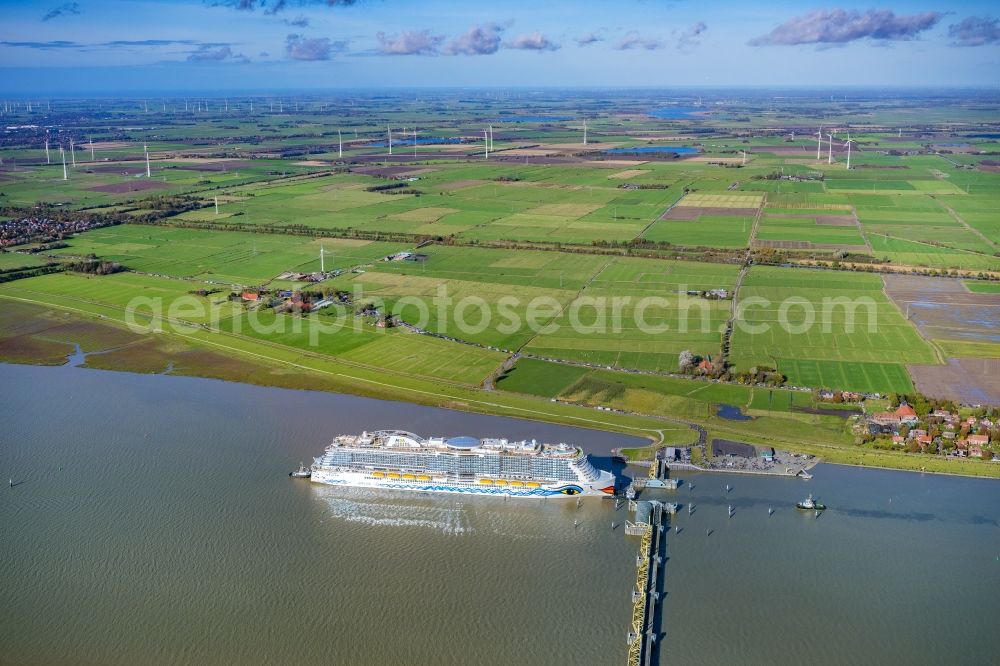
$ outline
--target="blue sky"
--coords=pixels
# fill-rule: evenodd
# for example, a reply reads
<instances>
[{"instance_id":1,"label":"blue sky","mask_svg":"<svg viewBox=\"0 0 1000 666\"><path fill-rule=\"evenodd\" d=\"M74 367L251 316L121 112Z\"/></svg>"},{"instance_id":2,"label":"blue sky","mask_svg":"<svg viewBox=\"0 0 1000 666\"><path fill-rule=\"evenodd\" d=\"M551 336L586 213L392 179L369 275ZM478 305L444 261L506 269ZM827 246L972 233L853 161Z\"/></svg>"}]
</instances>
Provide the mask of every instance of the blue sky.
<instances>
[{"instance_id":1,"label":"blue sky","mask_svg":"<svg viewBox=\"0 0 1000 666\"><path fill-rule=\"evenodd\" d=\"M60 91L208 91L353 87L524 86L791 86L898 85L997 86L1000 61L1000 12L988 2L898 2L888 5L853 3L621 0L600 3L577 0L514 1L495 3L400 0L75 0L0 0L0 89L9 94Z\"/></svg>"}]
</instances>

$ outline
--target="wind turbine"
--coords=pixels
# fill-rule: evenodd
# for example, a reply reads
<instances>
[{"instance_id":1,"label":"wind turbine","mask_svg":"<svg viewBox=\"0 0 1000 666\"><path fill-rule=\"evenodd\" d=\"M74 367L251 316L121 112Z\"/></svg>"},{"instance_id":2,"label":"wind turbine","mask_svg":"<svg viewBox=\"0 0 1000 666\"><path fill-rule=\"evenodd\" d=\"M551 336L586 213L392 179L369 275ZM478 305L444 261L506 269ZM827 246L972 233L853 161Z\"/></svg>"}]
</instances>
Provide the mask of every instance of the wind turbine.
<instances>
[{"instance_id":1,"label":"wind turbine","mask_svg":"<svg viewBox=\"0 0 1000 666\"><path fill-rule=\"evenodd\" d=\"M93 141L91 136L89 141L90 145L91 159L92 162L96 161L95 159L94 146Z\"/></svg>"},{"instance_id":2,"label":"wind turbine","mask_svg":"<svg viewBox=\"0 0 1000 666\"><path fill-rule=\"evenodd\" d=\"M746 162L746 158L747 154L745 150L743 150L742 153L742 165L740 166L745 166Z\"/></svg>"},{"instance_id":3,"label":"wind turbine","mask_svg":"<svg viewBox=\"0 0 1000 666\"><path fill-rule=\"evenodd\" d=\"M320 251L321 273L325 273L325 264L324 249L321 245Z\"/></svg>"},{"instance_id":4,"label":"wind turbine","mask_svg":"<svg viewBox=\"0 0 1000 666\"><path fill-rule=\"evenodd\" d=\"M63 173L63 179L64 181L68 180L68 175L66 163L65 158L65 151L60 143L60 154L62 159Z\"/></svg>"},{"instance_id":5,"label":"wind turbine","mask_svg":"<svg viewBox=\"0 0 1000 666\"><path fill-rule=\"evenodd\" d=\"M388 155L391 156L392 154L392 145L391 130L390 126L387 124L388 147Z\"/></svg>"},{"instance_id":6,"label":"wind turbine","mask_svg":"<svg viewBox=\"0 0 1000 666\"><path fill-rule=\"evenodd\" d=\"M338 157L342 159L342 135L340 130L338 128Z\"/></svg>"},{"instance_id":7,"label":"wind turbine","mask_svg":"<svg viewBox=\"0 0 1000 666\"><path fill-rule=\"evenodd\" d=\"M72 166L74 167L76 166L75 155L75 150L74 141L71 137L70 142L71 150Z\"/></svg>"},{"instance_id":8,"label":"wind turbine","mask_svg":"<svg viewBox=\"0 0 1000 666\"><path fill-rule=\"evenodd\" d=\"M46 156L47 164L51 164L50 158L49 147L49 143L48 132L46 132L45 145L45 152Z\"/></svg>"},{"instance_id":9,"label":"wind turbine","mask_svg":"<svg viewBox=\"0 0 1000 666\"><path fill-rule=\"evenodd\" d=\"M144 148L146 164L146 172L147 178L151 178L151 172L148 148L147 144L144 143Z\"/></svg>"},{"instance_id":10,"label":"wind turbine","mask_svg":"<svg viewBox=\"0 0 1000 666\"><path fill-rule=\"evenodd\" d=\"M489 126L489 147L491 150L494 149L494 145L493 141L494 137L493 132L493 127L491 123Z\"/></svg>"},{"instance_id":11,"label":"wind turbine","mask_svg":"<svg viewBox=\"0 0 1000 666\"><path fill-rule=\"evenodd\" d=\"M484 128L485 157L483 158L488 160L489 152L489 144L488 131Z\"/></svg>"},{"instance_id":12,"label":"wind turbine","mask_svg":"<svg viewBox=\"0 0 1000 666\"><path fill-rule=\"evenodd\" d=\"M847 155L847 161L846 166L847 170L850 170L851 151L851 147L854 142L851 139L848 133L848 138L845 144L848 150Z\"/></svg>"},{"instance_id":13,"label":"wind turbine","mask_svg":"<svg viewBox=\"0 0 1000 666\"><path fill-rule=\"evenodd\" d=\"M818 162L821 158L821 152L822 130L821 126L817 133L817 152L816 159Z\"/></svg>"},{"instance_id":14,"label":"wind turbine","mask_svg":"<svg viewBox=\"0 0 1000 666\"><path fill-rule=\"evenodd\" d=\"M215 215L219 214L218 198L216 195L214 198Z\"/></svg>"},{"instance_id":15,"label":"wind turbine","mask_svg":"<svg viewBox=\"0 0 1000 666\"><path fill-rule=\"evenodd\" d=\"M827 134L829 140L828 145L828 164L832 164L832 158L833 136L830 132Z\"/></svg>"},{"instance_id":16,"label":"wind turbine","mask_svg":"<svg viewBox=\"0 0 1000 666\"><path fill-rule=\"evenodd\" d=\"M587 126L586 119L584 119L583 122L583 145L587 145Z\"/></svg>"}]
</instances>

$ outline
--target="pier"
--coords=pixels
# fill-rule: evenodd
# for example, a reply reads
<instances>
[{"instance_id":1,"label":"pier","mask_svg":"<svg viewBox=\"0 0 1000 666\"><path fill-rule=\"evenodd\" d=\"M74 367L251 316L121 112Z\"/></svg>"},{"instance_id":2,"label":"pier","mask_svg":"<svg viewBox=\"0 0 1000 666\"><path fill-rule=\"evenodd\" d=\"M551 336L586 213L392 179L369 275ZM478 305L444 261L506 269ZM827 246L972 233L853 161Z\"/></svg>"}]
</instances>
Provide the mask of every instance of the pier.
<instances>
[{"instance_id":1,"label":"pier","mask_svg":"<svg viewBox=\"0 0 1000 666\"><path fill-rule=\"evenodd\" d=\"M628 650L627 657L628 666L651 665L658 632L656 621L656 607L659 601L658 582L663 561L661 550L663 537L663 513L676 511L676 505L651 500L638 502L630 501L629 508L635 512L635 521L626 521L626 535L640 537L640 547L636 562L636 582L632 592L633 607L630 627L627 639Z\"/></svg>"},{"instance_id":2,"label":"pier","mask_svg":"<svg viewBox=\"0 0 1000 666\"><path fill-rule=\"evenodd\" d=\"M676 490L679 485L679 481L669 477L669 468L666 460L661 457L662 450L657 452L656 456L650 464L649 471L646 479L636 477L632 483L634 487L638 489L649 488L654 488Z\"/></svg>"}]
</instances>

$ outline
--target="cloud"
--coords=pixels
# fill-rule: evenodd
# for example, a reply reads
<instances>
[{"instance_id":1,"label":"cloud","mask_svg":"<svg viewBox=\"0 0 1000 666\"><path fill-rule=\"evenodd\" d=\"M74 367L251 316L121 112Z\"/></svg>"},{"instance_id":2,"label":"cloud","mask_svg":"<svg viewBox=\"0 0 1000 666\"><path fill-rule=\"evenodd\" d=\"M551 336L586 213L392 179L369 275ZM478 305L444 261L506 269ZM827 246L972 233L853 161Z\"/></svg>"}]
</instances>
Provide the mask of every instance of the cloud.
<instances>
[{"instance_id":1,"label":"cloud","mask_svg":"<svg viewBox=\"0 0 1000 666\"><path fill-rule=\"evenodd\" d=\"M305 15L300 15L293 19L285 19L284 21L285 25L292 27L297 27L302 28L310 26L310 20Z\"/></svg>"},{"instance_id":2,"label":"cloud","mask_svg":"<svg viewBox=\"0 0 1000 666\"><path fill-rule=\"evenodd\" d=\"M496 53L500 47L501 41L501 34L506 27L491 23L481 25L472 26L463 34L455 39L447 46L446 51L449 55L486 55Z\"/></svg>"},{"instance_id":3,"label":"cloud","mask_svg":"<svg viewBox=\"0 0 1000 666\"><path fill-rule=\"evenodd\" d=\"M80 15L81 11L78 2L68 2L50 9L41 19L44 22L63 16L76 15Z\"/></svg>"},{"instance_id":4,"label":"cloud","mask_svg":"<svg viewBox=\"0 0 1000 666\"><path fill-rule=\"evenodd\" d=\"M64 40L54 40L41 42L37 41L0 41L1 46L25 48L40 50L75 49L82 50L112 49L141 47L192 46L198 48L214 48L230 46L235 44L222 42L199 42L195 40L190 40L146 39L148 40L120 40L92 43L86 43Z\"/></svg>"},{"instance_id":5,"label":"cloud","mask_svg":"<svg viewBox=\"0 0 1000 666\"><path fill-rule=\"evenodd\" d=\"M997 18L972 16L948 27L948 34L951 39L950 45L955 46L969 47L986 45L1000 42L1000 22Z\"/></svg>"},{"instance_id":6,"label":"cloud","mask_svg":"<svg viewBox=\"0 0 1000 666\"><path fill-rule=\"evenodd\" d=\"M0 41L1 46L36 49L39 50L50 50L67 48L68 49L74 49L86 47L87 45L72 41L60 40L54 40L45 42L23 41Z\"/></svg>"},{"instance_id":7,"label":"cloud","mask_svg":"<svg viewBox=\"0 0 1000 666\"><path fill-rule=\"evenodd\" d=\"M149 47L154 47L178 45L215 46L226 46L232 44L226 43L218 43L198 42L193 40L146 39L148 40L117 40L95 44L95 46L100 46L110 48Z\"/></svg>"},{"instance_id":8,"label":"cloud","mask_svg":"<svg viewBox=\"0 0 1000 666\"><path fill-rule=\"evenodd\" d=\"M897 15L891 10L846 11L842 9L829 10L816 10L802 16L795 17L778 26L766 35L750 40L749 44L753 46L814 44L823 45L839 45L866 38L878 41L903 41L915 39L922 32L934 27L944 15L938 12L925 12L907 16Z\"/></svg>"},{"instance_id":9,"label":"cloud","mask_svg":"<svg viewBox=\"0 0 1000 666\"><path fill-rule=\"evenodd\" d=\"M207 0L209 5L227 7L241 11L252 11L261 10L266 14L276 14L284 10L290 3L286 0ZM357 4L357 0L295 0L291 3L299 6L316 5L324 5L329 7L342 6L351 6Z\"/></svg>"},{"instance_id":10,"label":"cloud","mask_svg":"<svg viewBox=\"0 0 1000 666\"><path fill-rule=\"evenodd\" d=\"M700 37L708 30L707 25L703 22L699 21L680 33L677 40L677 48L684 51L690 50L700 45L701 41Z\"/></svg>"},{"instance_id":11,"label":"cloud","mask_svg":"<svg viewBox=\"0 0 1000 666\"><path fill-rule=\"evenodd\" d=\"M517 36L503 44L504 48L523 50L531 50L539 52L544 51L553 51L561 48L559 44L555 43L550 40L539 31Z\"/></svg>"},{"instance_id":12,"label":"cloud","mask_svg":"<svg viewBox=\"0 0 1000 666\"><path fill-rule=\"evenodd\" d=\"M309 38L299 34L289 34L286 39L286 54L290 60L307 61L329 60L333 54L342 51L346 46L346 42L340 41L333 41L328 38Z\"/></svg>"},{"instance_id":13,"label":"cloud","mask_svg":"<svg viewBox=\"0 0 1000 666\"><path fill-rule=\"evenodd\" d=\"M419 31L404 31L398 34L390 35L380 32L376 35L379 42L379 53L387 55L433 55L437 53L439 46L444 39L442 35L432 35L428 29Z\"/></svg>"},{"instance_id":14,"label":"cloud","mask_svg":"<svg viewBox=\"0 0 1000 666\"><path fill-rule=\"evenodd\" d=\"M663 43L660 39L643 37L636 31L629 31L612 46L617 50L629 50L641 48L647 50L656 50L664 47Z\"/></svg>"},{"instance_id":15,"label":"cloud","mask_svg":"<svg viewBox=\"0 0 1000 666\"><path fill-rule=\"evenodd\" d=\"M187 60L193 62L211 62L234 61L244 63L248 63L249 59L242 54L234 52L230 46L223 46L214 48L206 45L203 45L193 52L189 54Z\"/></svg>"},{"instance_id":16,"label":"cloud","mask_svg":"<svg viewBox=\"0 0 1000 666\"><path fill-rule=\"evenodd\" d=\"M574 40L578 46L583 47L597 42L604 41L604 38L592 32L576 37Z\"/></svg>"}]
</instances>

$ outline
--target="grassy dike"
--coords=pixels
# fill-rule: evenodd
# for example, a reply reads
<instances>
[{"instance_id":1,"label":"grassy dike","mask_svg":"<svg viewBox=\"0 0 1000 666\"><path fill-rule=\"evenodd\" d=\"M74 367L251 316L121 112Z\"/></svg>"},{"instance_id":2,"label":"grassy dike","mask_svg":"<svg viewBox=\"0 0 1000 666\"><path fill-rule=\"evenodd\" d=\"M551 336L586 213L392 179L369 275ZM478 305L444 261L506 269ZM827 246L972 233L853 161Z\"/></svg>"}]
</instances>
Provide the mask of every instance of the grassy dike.
<instances>
[{"instance_id":1,"label":"grassy dike","mask_svg":"<svg viewBox=\"0 0 1000 666\"><path fill-rule=\"evenodd\" d=\"M325 390L487 414L530 419L565 425L616 432L660 441L662 431L684 435L666 437L672 441L685 442L693 436L688 428L654 418L609 413L505 393L483 391L473 387L422 380L307 353L295 349L171 321L160 334L133 335L116 351L89 358L86 366L117 370L147 372L162 371L167 362L179 361L171 373L210 377L297 389ZM99 327L105 329L104 335L119 342L126 321L122 309L51 295L44 305L72 316L46 326L31 325L23 320L16 326L6 325L0 333L5 339L0 346L0 361L35 362L26 354L11 353L13 349L45 349L46 354L35 361L48 364L72 351L69 339L74 329L86 321L91 339L100 339ZM0 302L17 304L22 316L46 317L47 311L36 302L0 293ZM17 345L11 345L13 338L31 337ZM160 360L154 364L137 359L141 356ZM53 338L52 328L57 330L62 339ZM97 350L101 346L92 344L89 350Z\"/></svg>"},{"instance_id":2,"label":"grassy dike","mask_svg":"<svg viewBox=\"0 0 1000 666\"><path fill-rule=\"evenodd\" d=\"M648 438L655 447L626 449L632 458L643 459L662 443L683 445L693 442L696 434L684 424L695 421L708 429L708 438L727 438L797 452L814 454L829 463L974 476L1000 477L1000 466L972 460L948 460L898 452L878 451L853 446L844 430L814 415L788 413L736 423L712 416L684 415L684 421L667 417L599 411L580 403L575 404L503 391L487 391L471 386L411 377L263 341L173 321L160 321L162 333L138 334L127 329L124 309L46 293L44 302L0 292L0 361L59 365L77 342L84 351L111 351L89 357L85 367L134 372L162 372L170 366L170 374L206 377L286 388L337 392L486 414L528 419Z\"/></svg>"}]
</instances>

